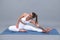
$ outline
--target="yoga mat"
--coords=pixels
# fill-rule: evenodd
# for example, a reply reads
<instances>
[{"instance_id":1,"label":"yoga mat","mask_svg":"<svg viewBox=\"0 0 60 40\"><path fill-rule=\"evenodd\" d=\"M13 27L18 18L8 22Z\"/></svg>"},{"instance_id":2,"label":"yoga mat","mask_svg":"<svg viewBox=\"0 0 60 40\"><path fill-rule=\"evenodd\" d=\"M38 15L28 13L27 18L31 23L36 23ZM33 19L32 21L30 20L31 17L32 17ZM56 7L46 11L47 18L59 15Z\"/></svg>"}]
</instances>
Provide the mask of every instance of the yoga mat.
<instances>
[{"instance_id":1,"label":"yoga mat","mask_svg":"<svg viewBox=\"0 0 60 40\"><path fill-rule=\"evenodd\" d=\"M47 33L38 32L29 30L26 32L14 32L7 29L5 30L1 33L1 35L5 34L8 35L12 34L10 35L59 35L58 31L55 29L54 29Z\"/></svg>"}]
</instances>

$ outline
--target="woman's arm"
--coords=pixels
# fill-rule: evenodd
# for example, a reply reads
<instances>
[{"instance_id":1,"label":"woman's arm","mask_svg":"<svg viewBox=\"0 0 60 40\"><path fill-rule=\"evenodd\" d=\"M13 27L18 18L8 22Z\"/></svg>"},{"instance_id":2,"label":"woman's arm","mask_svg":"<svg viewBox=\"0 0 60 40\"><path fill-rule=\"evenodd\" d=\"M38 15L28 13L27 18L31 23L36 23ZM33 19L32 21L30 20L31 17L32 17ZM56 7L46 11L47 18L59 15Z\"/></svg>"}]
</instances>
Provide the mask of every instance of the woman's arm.
<instances>
[{"instance_id":1,"label":"woman's arm","mask_svg":"<svg viewBox=\"0 0 60 40\"><path fill-rule=\"evenodd\" d=\"M37 28L39 26L38 22L36 22L33 20L30 21L30 23L34 24Z\"/></svg>"},{"instance_id":2,"label":"woman's arm","mask_svg":"<svg viewBox=\"0 0 60 40\"><path fill-rule=\"evenodd\" d=\"M22 18L26 16L26 13L23 14L19 17L18 17L16 25L16 28L18 28L19 22L20 22L24 23L21 21L21 17Z\"/></svg>"},{"instance_id":3,"label":"woman's arm","mask_svg":"<svg viewBox=\"0 0 60 40\"><path fill-rule=\"evenodd\" d=\"M38 22L34 23L36 22L33 20L31 20L31 23L35 25L36 27L41 29L44 30L46 30L44 28L40 26Z\"/></svg>"},{"instance_id":4,"label":"woman's arm","mask_svg":"<svg viewBox=\"0 0 60 40\"><path fill-rule=\"evenodd\" d=\"M31 20L31 23L35 25L37 26L35 27L42 29L44 31L41 31L46 33L52 30L51 28L47 28L45 29L38 24L38 22L34 23L36 22L33 20Z\"/></svg>"}]
</instances>

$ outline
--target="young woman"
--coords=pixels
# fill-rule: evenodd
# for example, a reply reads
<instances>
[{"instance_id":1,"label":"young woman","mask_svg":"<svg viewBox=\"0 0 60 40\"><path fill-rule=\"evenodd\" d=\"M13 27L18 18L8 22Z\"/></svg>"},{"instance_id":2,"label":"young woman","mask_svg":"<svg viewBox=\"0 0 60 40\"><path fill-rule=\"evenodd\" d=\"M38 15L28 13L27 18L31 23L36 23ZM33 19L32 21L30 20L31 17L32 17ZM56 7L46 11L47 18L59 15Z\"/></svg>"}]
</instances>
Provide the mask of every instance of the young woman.
<instances>
[{"instance_id":1,"label":"young woman","mask_svg":"<svg viewBox=\"0 0 60 40\"><path fill-rule=\"evenodd\" d=\"M30 30L40 32L48 32L52 29L48 28L45 29L41 27L40 26L38 23L38 18L37 20L38 17L36 13L34 12L33 12L29 14L25 13L23 13L18 19L16 25L11 26L8 28L10 31L14 31L23 32L27 32L25 31ZM27 24L30 23L31 23L35 25L37 27L34 27L30 25ZM36 20L32 20L35 18L36 18Z\"/></svg>"}]
</instances>

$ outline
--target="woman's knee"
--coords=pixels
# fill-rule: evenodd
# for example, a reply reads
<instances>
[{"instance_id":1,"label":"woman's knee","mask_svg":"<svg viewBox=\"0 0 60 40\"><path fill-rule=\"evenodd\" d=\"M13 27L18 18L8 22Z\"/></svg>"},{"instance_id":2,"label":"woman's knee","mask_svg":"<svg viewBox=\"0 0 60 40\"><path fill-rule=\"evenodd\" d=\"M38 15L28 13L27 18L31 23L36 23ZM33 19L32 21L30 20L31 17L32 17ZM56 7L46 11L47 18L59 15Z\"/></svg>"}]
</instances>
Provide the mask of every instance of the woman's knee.
<instances>
[{"instance_id":1,"label":"woman's knee","mask_svg":"<svg viewBox=\"0 0 60 40\"><path fill-rule=\"evenodd\" d=\"M12 30L11 25L10 27L9 25L8 30Z\"/></svg>"}]
</instances>

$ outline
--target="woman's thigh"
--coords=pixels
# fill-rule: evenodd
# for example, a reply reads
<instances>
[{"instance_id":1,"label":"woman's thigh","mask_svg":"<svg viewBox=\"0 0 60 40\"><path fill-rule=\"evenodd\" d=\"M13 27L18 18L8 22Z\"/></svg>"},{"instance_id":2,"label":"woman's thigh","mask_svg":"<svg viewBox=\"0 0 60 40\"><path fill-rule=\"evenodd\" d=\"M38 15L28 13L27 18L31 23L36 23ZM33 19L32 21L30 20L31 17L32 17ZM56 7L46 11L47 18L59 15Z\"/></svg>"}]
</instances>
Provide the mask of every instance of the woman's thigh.
<instances>
[{"instance_id":1,"label":"woman's thigh","mask_svg":"<svg viewBox=\"0 0 60 40\"><path fill-rule=\"evenodd\" d=\"M29 30L40 32L42 32L42 29L34 27L29 25L25 25L24 29Z\"/></svg>"}]
</instances>

